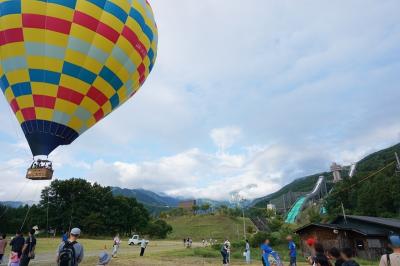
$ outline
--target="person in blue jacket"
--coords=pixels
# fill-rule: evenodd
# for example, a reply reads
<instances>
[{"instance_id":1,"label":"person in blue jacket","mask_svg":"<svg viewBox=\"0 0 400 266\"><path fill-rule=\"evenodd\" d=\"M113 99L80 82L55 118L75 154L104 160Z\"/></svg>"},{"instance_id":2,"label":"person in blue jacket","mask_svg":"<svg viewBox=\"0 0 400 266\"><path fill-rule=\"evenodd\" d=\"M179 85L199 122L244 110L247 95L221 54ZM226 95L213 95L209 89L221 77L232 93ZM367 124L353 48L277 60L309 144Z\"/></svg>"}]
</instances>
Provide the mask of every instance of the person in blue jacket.
<instances>
[{"instance_id":1,"label":"person in blue jacket","mask_svg":"<svg viewBox=\"0 0 400 266\"><path fill-rule=\"evenodd\" d=\"M267 238L261 246L262 260L263 266L270 266L268 258L270 254L271 255L273 251L273 250L270 246L270 240L268 239Z\"/></svg>"},{"instance_id":2,"label":"person in blue jacket","mask_svg":"<svg viewBox=\"0 0 400 266\"><path fill-rule=\"evenodd\" d=\"M288 245L290 261L290 266L296 266L296 256L297 258L296 249L296 244L295 244L291 235L287 236Z\"/></svg>"},{"instance_id":3,"label":"person in blue jacket","mask_svg":"<svg viewBox=\"0 0 400 266\"><path fill-rule=\"evenodd\" d=\"M273 259L276 266L282 266L282 263L279 254L270 247L270 240L268 239L267 238L261 246L262 260L263 266L271 266L269 262L269 257L270 255Z\"/></svg>"}]
</instances>

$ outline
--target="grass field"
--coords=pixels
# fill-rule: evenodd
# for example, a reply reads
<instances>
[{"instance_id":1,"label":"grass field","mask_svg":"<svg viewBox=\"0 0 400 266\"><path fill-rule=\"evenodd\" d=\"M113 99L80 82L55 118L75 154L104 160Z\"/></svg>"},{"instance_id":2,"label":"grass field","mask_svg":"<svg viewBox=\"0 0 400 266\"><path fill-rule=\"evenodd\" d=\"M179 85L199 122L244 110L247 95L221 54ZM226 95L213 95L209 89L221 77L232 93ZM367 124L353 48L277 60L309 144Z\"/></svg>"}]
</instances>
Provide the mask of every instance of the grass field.
<instances>
[{"instance_id":1,"label":"grass field","mask_svg":"<svg viewBox=\"0 0 400 266\"><path fill-rule=\"evenodd\" d=\"M211 248L202 248L200 242L194 242L192 249L184 248L180 241L151 241L147 249L144 257L139 257L139 247L135 246L129 246L124 238L117 258L112 259L110 266L129 266L133 265L144 266L160 265L167 266L204 265L214 266L222 264L219 251ZM55 252L59 243L59 239L38 239L36 258L30 265L45 266L51 266L55 265ZM97 240L81 239L80 242L84 245L85 251L85 258L83 262L80 266L92 266L96 265L97 257L100 252L105 250L109 253L111 253L112 240ZM231 265L245 265L242 255L243 250L239 248L232 250ZM252 255L253 263L250 265L261 265L259 258L261 253L256 249L252 249ZM307 266L303 258L299 258L298 266ZM377 265L377 263L369 263L364 261L359 264L365 266ZM284 255L284 250L279 252ZM5 251L8 255L9 250Z\"/></svg>"},{"instance_id":2,"label":"grass field","mask_svg":"<svg viewBox=\"0 0 400 266\"><path fill-rule=\"evenodd\" d=\"M220 240L220 241L227 237L232 241L243 239L243 219L239 217L233 217L217 215L199 215L195 216L181 216L168 218L167 221L173 228L173 232L168 237L168 239L175 240L181 240L190 236L193 240L198 241L211 238ZM253 223L247 218L245 219L246 227L250 226L254 227Z\"/></svg>"}]
</instances>

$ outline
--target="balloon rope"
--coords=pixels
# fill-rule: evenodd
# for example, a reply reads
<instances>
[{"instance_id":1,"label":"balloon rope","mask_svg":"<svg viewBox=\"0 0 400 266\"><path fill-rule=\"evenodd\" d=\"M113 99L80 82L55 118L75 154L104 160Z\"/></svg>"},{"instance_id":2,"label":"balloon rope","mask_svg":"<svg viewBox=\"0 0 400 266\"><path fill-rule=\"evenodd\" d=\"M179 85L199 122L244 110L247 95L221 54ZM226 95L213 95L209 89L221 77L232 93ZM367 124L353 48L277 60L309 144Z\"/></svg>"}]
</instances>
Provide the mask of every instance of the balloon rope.
<instances>
[{"instance_id":1,"label":"balloon rope","mask_svg":"<svg viewBox=\"0 0 400 266\"><path fill-rule=\"evenodd\" d=\"M46 226L47 238L49 238L49 190L47 190L47 209L46 213L47 219L46 217L47 221L46 220L47 225ZM50 189L51 179L49 182L48 188Z\"/></svg>"},{"instance_id":2,"label":"balloon rope","mask_svg":"<svg viewBox=\"0 0 400 266\"><path fill-rule=\"evenodd\" d=\"M22 193L24 189L29 181L27 182L24 182L24 184L17 194L17 195L14 199L13 201L17 201L17 200ZM1 216L0 214L0 218L2 218L10 208L10 207L11 206L7 205L5 210L2 214Z\"/></svg>"},{"instance_id":3,"label":"balloon rope","mask_svg":"<svg viewBox=\"0 0 400 266\"><path fill-rule=\"evenodd\" d=\"M33 204L31 205L30 205L24 219L22 224L20 228L20 230L21 232L24 226L26 221L31 209L32 208L34 204ZM34 195L36 195L36 193L39 187L37 183L34 191Z\"/></svg>"}]
</instances>

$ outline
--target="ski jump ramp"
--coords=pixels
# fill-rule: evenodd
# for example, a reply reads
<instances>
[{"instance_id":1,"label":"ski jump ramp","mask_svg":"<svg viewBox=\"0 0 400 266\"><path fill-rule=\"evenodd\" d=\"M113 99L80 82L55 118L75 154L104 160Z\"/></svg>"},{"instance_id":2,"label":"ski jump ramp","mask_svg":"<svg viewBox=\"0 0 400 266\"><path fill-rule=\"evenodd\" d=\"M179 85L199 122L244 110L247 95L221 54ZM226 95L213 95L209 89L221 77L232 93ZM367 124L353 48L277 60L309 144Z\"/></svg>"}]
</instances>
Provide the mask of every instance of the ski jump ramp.
<instances>
[{"instance_id":1,"label":"ski jump ramp","mask_svg":"<svg viewBox=\"0 0 400 266\"><path fill-rule=\"evenodd\" d=\"M290 210L285 221L285 223L289 223L291 224L295 223L300 213L307 205L307 203L317 200L321 199L322 198L327 194L326 179L324 176L320 176L312 191L304 196L300 197L299 197Z\"/></svg>"}]
</instances>

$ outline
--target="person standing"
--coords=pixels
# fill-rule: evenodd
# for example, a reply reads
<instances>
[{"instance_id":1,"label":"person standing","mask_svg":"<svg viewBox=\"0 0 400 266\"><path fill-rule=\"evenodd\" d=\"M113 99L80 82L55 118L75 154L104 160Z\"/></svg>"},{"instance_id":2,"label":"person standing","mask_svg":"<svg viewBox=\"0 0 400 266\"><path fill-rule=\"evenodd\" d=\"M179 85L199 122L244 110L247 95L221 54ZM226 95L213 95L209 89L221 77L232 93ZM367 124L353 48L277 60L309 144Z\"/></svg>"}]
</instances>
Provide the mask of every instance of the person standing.
<instances>
[{"instance_id":1,"label":"person standing","mask_svg":"<svg viewBox=\"0 0 400 266\"><path fill-rule=\"evenodd\" d=\"M16 253L18 254L18 258L20 259L22 254L22 250L25 243L25 240L21 231L19 230L18 230L15 237L11 240L10 244L11 248L11 251Z\"/></svg>"},{"instance_id":2,"label":"person standing","mask_svg":"<svg viewBox=\"0 0 400 266\"><path fill-rule=\"evenodd\" d=\"M345 262L341 265L344 266L360 266L353 258L353 250L350 248L343 248L341 252L341 255Z\"/></svg>"},{"instance_id":3,"label":"person standing","mask_svg":"<svg viewBox=\"0 0 400 266\"><path fill-rule=\"evenodd\" d=\"M334 265L337 266L342 266L342 265L344 262L340 254L340 252L336 247L332 247L328 252L329 258L331 260L335 260Z\"/></svg>"},{"instance_id":4,"label":"person standing","mask_svg":"<svg viewBox=\"0 0 400 266\"><path fill-rule=\"evenodd\" d=\"M35 255L36 240L35 235L35 230L33 229L31 229L29 233L29 236L26 238L25 243L22 250L22 254L20 264L20 266L28 266L31 259L34 259Z\"/></svg>"},{"instance_id":5,"label":"person standing","mask_svg":"<svg viewBox=\"0 0 400 266\"><path fill-rule=\"evenodd\" d=\"M70 233L69 239L66 241L61 243L58 248L57 253L57 265L62 266L78 266L82 261L84 257L84 251L83 246L79 243L77 241L80 236L81 232L82 231L78 228L73 228Z\"/></svg>"},{"instance_id":6,"label":"person standing","mask_svg":"<svg viewBox=\"0 0 400 266\"><path fill-rule=\"evenodd\" d=\"M246 239L245 248L245 254L246 264L250 264L251 262L250 246L249 241L250 240Z\"/></svg>"},{"instance_id":7,"label":"person standing","mask_svg":"<svg viewBox=\"0 0 400 266\"><path fill-rule=\"evenodd\" d=\"M312 249L313 249L312 253L316 255L314 256L310 256L308 259L310 265L315 266L330 266L330 263L328 258L325 254L325 252L324 248L322 244L318 242L316 242L313 247Z\"/></svg>"},{"instance_id":8,"label":"person standing","mask_svg":"<svg viewBox=\"0 0 400 266\"><path fill-rule=\"evenodd\" d=\"M393 253L391 254L386 254L382 256L380 262L379 266L391 266L400 265L400 235L393 235L389 237L389 245L393 251Z\"/></svg>"},{"instance_id":9,"label":"person standing","mask_svg":"<svg viewBox=\"0 0 400 266\"><path fill-rule=\"evenodd\" d=\"M223 244L220 252L221 252L223 264L224 266L229 265L229 244L228 246L229 241L226 239Z\"/></svg>"},{"instance_id":10,"label":"person standing","mask_svg":"<svg viewBox=\"0 0 400 266\"><path fill-rule=\"evenodd\" d=\"M227 249L227 265L231 264L230 263L231 253L231 244L229 240L227 239L224 244L226 245Z\"/></svg>"},{"instance_id":11,"label":"person standing","mask_svg":"<svg viewBox=\"0 0 400 266\"><path fill-rule=\"evenodd\" d=\"M5 249L7 245L6 234L5 235L4 233L0 235L0 264L2 264L3 258L5 253Z\"/></svg>"},{"instance_id":12,"label":"person standing","mask_svg":"<svg viewBox=\"0 0 400 266\"><path fill-rule=\"evenodd\" d=\"M142 239L141 243L141 247L140 256L144 256L145 250L147 246L147 243L145 239Z\"/></svg>"},{"instance_id":13,"label":"person standing","mask_svg":"<svg viewBox=\"0 0 400 266\"><path fill-rule=\"evenodd\" d=\"M119 234L118 234L114 237L113 242L113 247L112 256L113 258L116 257L118 250L120 246L121 241L119 237Z\"/></svg>"},{"instance_id":14,"label":"person standing","mask_svg":"<svg viewBox=\"0 0 400 266\"><path fill-rule=\"evenodd\" d=\"M296 263L297 260L296 259L297 255L296 250L296 245L293 240L293 237L290 235L287 236L288 246L289 252L290 262L289 266L294 266L298 265Z\"/></svg>"},{"instance_id":15,"label":"person standing","mask_svg":"<svg viewBox=\"0 0 400 266\"><path fill-rule=\"evenodd\" d=\"M269 261L269 256L272 254L273 250L269 245L270 243L269 239L265 239L264 243L261 246L262 262L263 266L270 266Z\"/></svg>"},{"instance_id":16,"label":"person standing","mask_svg":"<svg viewBox=\"0 0 400 266\"><path fill-rule=\"evenodd\" d=\"M63 233L62 236L62 242L66 242L68 240L69 236L68 237L68 232L67 231Z\"/></svg>"}]
</instances>

